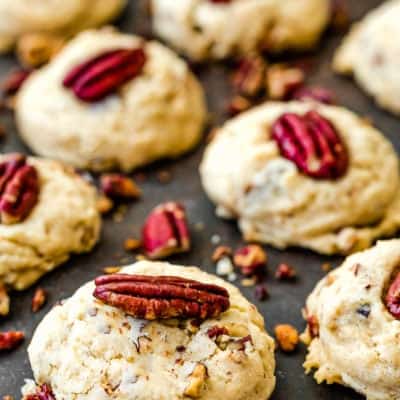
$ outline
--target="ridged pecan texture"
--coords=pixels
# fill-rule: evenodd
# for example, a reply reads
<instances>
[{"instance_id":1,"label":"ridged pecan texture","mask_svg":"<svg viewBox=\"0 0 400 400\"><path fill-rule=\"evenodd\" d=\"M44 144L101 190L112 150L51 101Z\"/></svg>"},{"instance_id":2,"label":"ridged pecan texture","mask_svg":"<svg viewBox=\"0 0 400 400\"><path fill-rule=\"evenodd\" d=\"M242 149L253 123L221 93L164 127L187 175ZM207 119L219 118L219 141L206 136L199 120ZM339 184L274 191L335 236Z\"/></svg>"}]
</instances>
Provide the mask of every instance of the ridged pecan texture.
<instances>
[{"instance_id":1,"label":"ridged pecan texture","mask_svg":"<svg viewBox=\"0 0 400 400\"><path fill-rule=\"evenodd\" d=\"M398 273L396 277L390 286L385 299L387 307L392 316L396 318L396 319L400 319L400 273Z\"/></svg>"},{"instance_id":2,"label":"ridged pecan texture","mask_svg":"<svg viewBox=\"0 0 400 400\"><path fill-rule=\"evenodd\" d=\"M52 390L49 385L45 384L38 386L36 390L36 393L29 395L25 396L23 400L56 400L56 398L52 391Z\"/></svg>"}]
</instances>

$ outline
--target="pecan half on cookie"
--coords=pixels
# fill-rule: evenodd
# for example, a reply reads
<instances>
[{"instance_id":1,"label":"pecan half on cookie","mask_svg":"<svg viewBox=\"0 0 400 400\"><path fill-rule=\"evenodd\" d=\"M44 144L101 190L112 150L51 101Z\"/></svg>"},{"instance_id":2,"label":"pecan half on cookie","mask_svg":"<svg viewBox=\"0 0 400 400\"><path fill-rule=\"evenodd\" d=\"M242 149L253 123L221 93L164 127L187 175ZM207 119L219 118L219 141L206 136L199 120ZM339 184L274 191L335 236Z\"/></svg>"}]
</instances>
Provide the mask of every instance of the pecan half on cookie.
<instances>
[{"instance_id":1,"label":"pecan half on cookie","mask_svg":"<svg viewBox=\"0 0 400 400\"><path fill-rule=\"evenodd\" d=\"M35 167L27 164L26 156L19 154L13 154L0 164L0 220L2 224L12 224L23 221L30 213L38 201L39 191L39 181L38 174Z\"/></svg>"},{"instance_id":2,"label":"pecan half on cookie","mask_svg":"<svg viewBox=\"0 0 400 400\"><path fill-rule=\"evenodd\" d=\"M200 319L215 318L228 309L230 305L228 292L224 288L211 284L205 284L192 280L171 276L155 276L141 275L115 274L98 277L95 281L96 286L94 297L108 305L115 307L136 318L149 320L175 318L193 318Z\"/></svg>"},{"instance_id":3,"label":"pecan half on cookie","mask_svg":"<svg viewBox=\"0 0 400 400\"><path fill-rule=\"evenodd\" d=\"M400 319L400 274L399 272L391 284L386 295L385 300L387 308L394 318L399 319Z\"/></svg>"},{"instance_id":4,"label":"pecan half on cookie","mask_svg":"<svg viewBox=\"0 0 400 400\"><path fill-rule=\"evenodd\" d=\"M135 49L118 49L105 52L96 57L82 63L71 70L63 80L63 85L67 88L71 89L80 100L87 102L95 102L101 100L110 94L115 92L120 86L136 77L141 73L146 62L146 55L144 49L140 47Z\"/></svg>"}]
</instances>

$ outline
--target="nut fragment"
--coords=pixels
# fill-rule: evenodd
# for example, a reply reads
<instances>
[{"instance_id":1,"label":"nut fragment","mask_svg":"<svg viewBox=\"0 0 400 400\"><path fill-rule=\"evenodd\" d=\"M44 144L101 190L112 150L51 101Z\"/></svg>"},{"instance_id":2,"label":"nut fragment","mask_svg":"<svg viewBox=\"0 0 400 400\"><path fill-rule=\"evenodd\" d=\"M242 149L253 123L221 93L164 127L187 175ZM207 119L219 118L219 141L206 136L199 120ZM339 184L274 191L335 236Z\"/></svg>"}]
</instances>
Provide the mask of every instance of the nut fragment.
<instances>
[{"instance_id":1,"label":"nut fragment","mask_svg":"<svg viewBox=\"0 0 400 400\"><path fill-rule=\"evenodd\" d=\"M275 273L275 275L276 279L281 280L292 280L296 278L296 270L292 267L287 264L283 263L281 263L278 267Z\"/></svg>"},{"instance_id":2,"label":"nut fragment","mask_svg":"<svg viewBox=\"0 0 400 400\"><path fill-rule=\"evenodd\" d=\"M242 96L238 95L231 100L227 107L227 111L229 115L234 116L245 111L249 109L253 106L253 103L248 99Z\"/></svg>"},{"instance_id":3,"label":"nut fragment","mask_svg":"<svg viewBox=\"0 0 400 400\"><path fill-rule=\"evenodd\" d=\"M230 247L226 246L218 246L214 251L212 255L212 261L215 263L225 257L231 257L232 255L232 250Z\"/></svg>"},{"instance_id":4,"label":"nut fragment","mask_svg":"<svg viewBox=\"0 0 400 400\"><path fill-rule=\"evenodd\" d=\"M255 287L254 294L255 298L259 301L264 301L268 299L269 295L268 289L267 288L265 284L260 284Z\"/></svg>"},{"instance_id":5,"label":"nut fragment","mask_svg":"<svg viewBox=\"0 0 400 400\"><path fill-rule=\"evenodd\" d=\"M5 95L9 96L14 94L18 92L22 85L31 73L30 71L22 69L18 69L13 71L8 74L6 78L2 83L1 85L2 91Z\"/></svg>"},{"instance_id":6,"label":"nut fragment","mask_svg":"<svg viewBox=\"0 0 400 400\"><path fill-rule=\"evenodd\" d=\"M99 101L118 90L122 85L138 76L142 71L146 62L146 55L143 48L129 49L126 48L113 50L103 53L94 58L80 64L71 70L63 80L63 85L67 88L71 89L80 100L88 102L94 102Z\"/></svg>"},{"instance_id":7,"label":"nut fragment","mask_svg":"<svg viewBox=\"0 0 400 400\"><path fill-rule=\"evenodd\" d=\"M25 396L24 396L23 400L56 400L55 396L52 391L51 387L47 384L39 385L36 389L36 393Z\"/></svg>"},{"instance_id":8,"label":"nut fragment","mask_svg":"<svg viewBox=\"0 0 400 400\"><path fill-rule=\"evenodd\" d=\"M299 342L299 335L297 330L292 326L288 324L280 324L275 327L275 335L279 346L283 351L288 352L293 352L296 348Z\"/></svg>"},{"instance_id":9,"label":"nut fragment","mask_svg":"<svg viewBox=\"0 0 400 400\"><path fill-rule=\"evenodd\" d=\"M22 65L33 68L38 67L50 61L61 49L65 45L65 40L59 36L46 33L30 33L22 36L17 43L17 56Z\"/></svg>"},{"instance_id":10,"label":"nut fragment","mask_svg":"<svg viewBox=\"0 0 400 400\"><path fill-rule=\"evenodd\" d=\"M265 85L265 77L266 73L267 65L263 58L259 56L251 56L241 60L237 68L234 73L232 81L234 87L237 92L241 95L248 97L253 97L257 95L264 89Z\"/></svg>"},{"instance_id":11,"label":"nut fragment","mask_svg":"<svg viewBox=\"0 0 400 400\"><path fill-rule=\"evenodd\" d=\"M37 288L32 299L32 311L35 313L39 311L44 305L45 304L47 299L47 295L45 290L41 288Z\"/></svg>"},{"instance_id":12,"label":"nut fragment","mask_svg":"<svg viewBox=\"0 0 400 400\"><path fill-rule=\"evenodd\" d=\"M0 283L0 316L6 316L9 314L10 304L10 300L5 287L4 285Z\"/></svg>"},{"instance_id":13,"label":"nut fragment","mask_svg":"<svg viewBox=\"0 0 400 400\"><path fill-rule=\"evenodd\" d=\"M11 331L7 332L0 332L0 351L8 350L12 350L19 346L22 342L24 339L24 333L19 331Z\"/></svg>"},{"instance_id":14,"label":"nut fragment","mask_svg":"<svg viewBox=\"0 0 400 400\"><path fill-rule=\"evenodd\" d=\"M113 209L114 205L113 201L109 198L106 196L101 195L101 196L98 197L97 202L97 210L103 215L107 214Z\"/></svg>"},{"instance_id":15,"label":"nut fragment","mask_svg":"<svg viewBox=\"0 0 400 400\"><path fill-rule=\"evenodd\" d=\"M315 86L317 87L302 87L295 91L291 96L292 99L300 101L314 101L325 104L331 105L336 103L336 97L334 93L330 90L325 88Z\"/></svg>"},{"instance_id":16,"label":"nut fragment","mask_svg":"<svg viewBox=\"0 0 400 400\"><path fill-rule=\"evenodd\" d=\"M181 204L173 202L169 202L157 206L148 216L142 229L142 243L147 256L152 259L158 259L166 257L172 254L184 252L190 250L190 238L187 223L185 209Z\"/></svg>"},{"instance_id":17,"label":"nut fragment","mask_svg":"<svg viewBox=\"0 0 400 400\"><path fill-rule=\"evenodd\" d=\"M141 194L140 190L133 180L128 177L121 174L103 174L100 179L100 184L102 192L110 199L119 200L130 200L139 198Z\"/></svg>"},{"instance_id":18,"label":"nut fragment","mask_svg":"<svg viewBox=\"0 0 400 400\"><path fill-rule=\"evenodd\" d=\"M38 201L39 191L39 180L36 168L26 163L26 157L21 154L13 154L0 164L0 221L4 224L12 224L17 223L25 219L30 213Z\"/></svg>"},{"instance_id":19,"label":"nut fragment","mask_svg":"<svg viewBox=\"0 0 400 400\"><path fill-rule=\"evenodd\" d=\"M285 113L276 120L272 127L272 137L277 143L280 149L282 156L294 162L301 172L316 179L337 179L341 177L346 173L348 165L348 155L344 143L331 122L322 116L316 111L309 111L304 115L300 115L292 113Z\"/></svg>"},{"instance_id":20,"label":"nut fragment","mask_svg":"<svg viewBox=\"0 0 400 400\"><path fill-rule=\"evenodd\" d=\"M300 68L291 67L281 64L276 64L268 68L267 77L267 84L269 96L272 99L277 100L281 100L285 99L295 90L300 87L303 83L305 78L304 73Z\"/></svg>"},{"instance_id":21,"label":"nut fragment","mask_svg":"<svg viewBox=\"0 0 400 400\"><path fill-rule=\"evenodd\" d=\"M234 262L235 266L241 269L242 274L246 276L250 276L259 272L266 266L267 260L267 255L261 246L257 245L248 245L237 250L234 255Z\"/></svg>"},{"instance_id":22,"label":"nut fragment","mask_svg":"<svg viewBox=\"0 0 400 400\"><path fill-rule=\"evenodd\" d=\"M197 363L193 371L189 376L189 385L185 388L184 395L193 398L198 398L201 396L201 392L204 386L207 376L207 370L205 366L201 363Z\"/></svg>"},{"instance_id":23,"label":"nut fragment","mask_svg":"<svg viewBox=\"0 0 400 400\"><path fill-rule=\"evenodd\" d=\"M116 274L101 276L95 280L96 288L94 292L95 297L106 304L120 309L127 314L137 318L149 320L175 318L191 318L204 319L217 317L229 308L229 294L224 288L210 284L204 284L199 282L178 277Z\"/></svg>"},{"instance_id":24,"label":"nut fragment","mask_svg":"<svg viewBox=\"0 0 400 400\"><path fill-rule=\"evenodd\" d=\"M140 248L141 245L141 241L137 239L133 238L127 238L124 242L124 249L127 251L134 251Z\"/></svg>"},{"instance_id":25,"label":"nut fragment","mask_svg":"<svg viewBox=\"0 0 400 400\"><path fill-rule=\"evenodd\" d=\"M228 331L226 327L216 325L212 327L207 330L207 334L210 339L217 338L218 336L227 335L228 335Z\"/></svg>"},{"instance_id":26,"label":"nut fragment","mask_svg":"<svg viewBox=\"0 0 400 400\"><path fill-rule=\"evenodd\" d=\"M386 295L385 300L387 308L394 318L399 319L400 319L400 273L398 273L396 277L392 283L391 284Z\"/></svg>"}]
</instances>

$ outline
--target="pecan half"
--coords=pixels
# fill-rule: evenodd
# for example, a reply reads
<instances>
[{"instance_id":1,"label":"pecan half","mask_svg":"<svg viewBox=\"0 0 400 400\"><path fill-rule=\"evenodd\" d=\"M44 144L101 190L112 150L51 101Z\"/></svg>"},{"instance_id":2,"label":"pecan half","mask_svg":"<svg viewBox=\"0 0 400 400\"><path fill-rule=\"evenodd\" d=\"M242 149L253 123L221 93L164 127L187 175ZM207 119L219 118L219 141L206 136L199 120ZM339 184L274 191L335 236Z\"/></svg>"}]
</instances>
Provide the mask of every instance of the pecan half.
<instances>
[{"instance_id":1,"label":"pecan half","mask_svg":"<svg viewBox=\"0 0 400 400\"><path fill-rule=\"evenodd\" d=\"M399 319L400 319L400 273L398 273L396 277L389 287L385 300L387 308L394 318Z\"/></svg>"},{"instance_id":2,"label":"pecan half","mask_svg":"<svg viewBox=\"0 0 400 400\"><path fill-rule=\"evenodd\" d=\"M25 219L30 213L38 201L39 191L39 179L35 167L27 164L25 156L20 154L13 154L5 161L0 164L0 219L2 224L11 224L19 222Z\"/></svg>"},{"instance_id":3,"label":"pecan half","mask_svg":"<svg viewBox=\"0 0 400 400\"><path fill-rule=\"evenodd\" d=\"M0 351L11 350L12 350L19 346L24 339L24 333L19 331L10 331L8 332L0 332Z\"/></svg>"},{"instance_id":4,"label":"pecan half","mask_svg":"<svg viewBox=\"0 0 400 400\"><path fill-rule=\"evenodd\" d=\"M173 202L169 202L157 206L148 216L142 229L142 244L147 256L153 259L158 259L166 257L172 254L188 251L190 248L190 238L184 206L178 203Z\"/></svg>"},{"instance_id":5,"label":"pecan half","mask_svg":"<svg viewBox=\"0 0 400 400\"><path fill-rule=\"evenodd\" d=\"M56 400L55 396L52 391L51 387L47 384L43 384L43 385L38 386L36 390L36 393L28 395L23 398L23 400Z\"/></svg>"},{"instance_id":6,"label":"pecan half","mask_svg":"<svg viewBox=\"0 0 400 400\"><path fill-rule=\"evenodd\" d=\"M309 111L304 115L300 115L292 113L285 113L272 125L272 137L277 143L281 152L282 156L290 160L296 164L300 171L307 175L316 179L335 179L339 178L345 174L348 166L348 155L344 143L331 122L322 116L316 111Z\"/></svg>"},{"instance_id":7,"label":"pecan half","mask_svg":"<svg viewBox=\"0 0 400 400\"><path fill-rule=\"evenodd\" d=\"M78 98L87 102L95 102L103 99L110 94L115 92L122 85L138 76L141 73L146 62L146 56L144 48L140 47L135 49L118 49L105 52L96 57L82 63L71 70L63 80L63 85L67 88L71 89Z\"/></svg>"},{"instance_id":8,"label":"pecan half","mask_svg":"<svg viewBox=\"0 0 400 400\"><path fill-rule=\"evenodd\" d=\"M96 288L93 295L106 304L120 309L127 314L137 318L149 320L175 318L196 318L200 319L215 318L228 309L230 305L228 292L224 288L210 284L204 284L199 282L178 277L165 276L132 275L122 274L100 276L95 280Z\"/></svg>"},{"instance_id":9,"label":"pecan half","mask_svg":"<svg viewBox=\"0 0 400 400\"><path fill-rule=\"evenodd\" d=\"M261 272L266 265L267 261L267 254L261 246L257 245L248 245L237 250L234 255L234 263L236 267L240 268L242 274L246 276L250 276L256 273Z\"/></svg>"}]
</instances>

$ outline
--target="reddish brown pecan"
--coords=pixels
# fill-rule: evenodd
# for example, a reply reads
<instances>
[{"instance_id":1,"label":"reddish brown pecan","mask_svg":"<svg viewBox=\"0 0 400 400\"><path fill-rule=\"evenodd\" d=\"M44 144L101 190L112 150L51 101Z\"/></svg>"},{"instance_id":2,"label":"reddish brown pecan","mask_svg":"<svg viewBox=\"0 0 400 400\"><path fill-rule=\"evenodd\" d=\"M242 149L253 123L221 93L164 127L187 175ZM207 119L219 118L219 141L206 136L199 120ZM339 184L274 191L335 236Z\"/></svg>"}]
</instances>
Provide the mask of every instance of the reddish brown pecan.
<instances>
[{"instance_id":1,"label":"reddish brown pecan","mask_svg":"<svg viewBox=\"0 0 400 400\"><path fill-rule=\"evenodd\" d=\"M47 384L43 384L43 385L38 386L36 390L36 393L28 395L23 398L23 400L56 400L55 396L52 391L51 387Z\"/></svg>"},{"instance_id":2,"label":"reddish brown pecan","mask_svg":"<svg viewBox=\"0 0 400 400\"><path fill-rule=\"evenodd\" d=\"M10 73L2 83L2 91L3 91L5 95L12 95L16 93L20 89L22 85L28 77L30 74L32 72L27 70L21 69L17 70L15 70Z\"/></svg>"},{"instance_id":3,"label":"reddish brown pecan","mask_svg":"<svg viewBox=\"0 0 400 400\"><path fill-rule=\"evenodd\" d=\"M207 330L207 334L210 339L216 338L223 335L227 335L229 334L227 328L225 327L216 325L212 327Z\"/></svg>"},{"instance_id":4,"label":"reddish brown pecan","mask_svg":"<svg viewBox=\"0 0 400 400\"><path fill-rule=\"evenodd\" d=\"M128 177L121 174L114 173L112 174L105 174L101 176L100 180L100 184L102 192L108 197L114 200L128 200L137 199L141 194L140 190L133 180Z\"/></svg>"},{"instance_id":5,"label":"reddish brown pecan","mask_svg":"<svg viewBox=\"0 0 400 400\"><path fill-rule=\"evenodd\" d=\"M25 219L30 213L38 201L39 191L39 179L35 167L27 164L25 155L15 154L10 156L7 160L0 164L0 219L2 224L11 224L19 222Z\"/></svg>"},{"instance_id":6,"label":"reddish brown pecan","mask_svg":"<svg viewBox=\"0 0 400 400\"><path fill-rule=\"evenodd\" d=\"M386 300L386 305L389 311L395 319L400 319L400 273L398 273L396 277L390 286L386 295L385 302Z\"/></svg>"},{"instance_id":7,"label":"reddish brown pecan","mask_svg":"<svg viewBox=\"0 0 400 400\"><path fill-rule=\"evenodd\" d=\"M166 257L172 254L188 251L190 248L190 237L186 217L185 208L181 204L173 202L169 202L157 206L150 214L147 218L142 230L142 244L147 256L153 259L158 259Z\"/></svg>"},{"instance_id":8,"label":"reddish brown pecan","mask_svg":"<svg viewBox=\"0 0 400 400\"><path fill-rule=\"evenodd\" d=\"M272 137L277 143L280 149L282 156L294 162L301 172L316 179L337 179L344 175L348 166L348 156L347 151L343 142L332 123L321 115L316 111L309 111L304 115L300 115L292 113L285 113L272 125Z\"/></svg>"},{"instance_id":9,"label":"reddish brown pecan","mask_svg":"<svg viewBox=\"0 0 400 400\"><path fill-rule=\"evenodd\" d=\"M246 276L250 276L256 273L261 272L266 265L267 261L267 255L261 246L257 245L247 245L247 246L240 248L235 252L234 257L234 263L236 267L240 268L242 274Z\"/></svg>"},{"instance_id":10,"label":"reddish brown pecan","mask_svg":"<svg viewBox=\"0 0 400 400\"><path fill-rule=\"evenodd\" d=\"M275 273L275 275L276 279L281 280L291 280L295 279L297 274L295 269L289 265L285 263L280 263Z\"/></svg>"},{"instance_id":11,"label":"reddish brown pecan","mask_svg":"<svg viewBox=\"0 0 400 400\"><path fill-rule=\"evenodd\" d=\"M120 86L136 77L141 73L146 62L146 55L143 47L132 49L118 49L105 52L96 57L82 63L71 70L64 79L63 84L66 87L71 89L79 99L88 102L95 102L101 100L110 94L115 92Z\"/></svg>"},{"instance_id":12,"label":"reddish brown pecan","mask_svg":"<svg viewBox=\"0 0 400 400\"><path fill-rule=\"evenodd\" d=\"M317 317L313 315L307 315L307 319L306 317L308 331L310 335L311 338L315 338L319 336L319 323Z\"/></svg>"},{"instance_id":13,"label":"reddish brown pecan","mask_svg":"<svg viewBox=\"0 0 400 400\"><path fill-rule=\"evenodd\" d=\"M24 339L24 333L19 331L10 331L8 332L0 332L0 351L11 350L12 350L19 346Z\"/></svg>"},{"instance_id":14,"label":"reddish brown pecan","mask_svg":"<svg viewBox=\"0 0 400 400\"><path fill-rule=\"evenodd\" d=\"M210 284L204 284L199 282L178 277L166 276L131 275L123 274L104 275L95 280L96 288L93 295L106 304L120 309L129 315L139 318L149 320L175 318L195 318L200 319L215 318L230 307L228 292L224 288Z\"/></svg>"},{"instance_id":15,"label":"reddish brown pecan","mask_svg":"<svg viewBox=\"0 0 400 400\"><path fill-rule=\"evenodd\" d=\"M267 65L263 58L259 56L254 56L242 59L239 63L237 68L234 72L232 82L235 89L239 94L249 97L253 97L257 95L265 88L265 84Z\"/></svg>"},{"instance_id":16,"label":"reddish brown pecan","mask_svg":"<svg viewBox=\"0 0 400 400\"><path fill-rule=\"evenodd\" d=\"M336 104L336 97L334 93L330 90L319 86L313 87L302 87L295 91L291 96L292 99L302 101L313 100L325 104Z\"/></svg>"}]
</instances>

